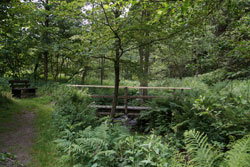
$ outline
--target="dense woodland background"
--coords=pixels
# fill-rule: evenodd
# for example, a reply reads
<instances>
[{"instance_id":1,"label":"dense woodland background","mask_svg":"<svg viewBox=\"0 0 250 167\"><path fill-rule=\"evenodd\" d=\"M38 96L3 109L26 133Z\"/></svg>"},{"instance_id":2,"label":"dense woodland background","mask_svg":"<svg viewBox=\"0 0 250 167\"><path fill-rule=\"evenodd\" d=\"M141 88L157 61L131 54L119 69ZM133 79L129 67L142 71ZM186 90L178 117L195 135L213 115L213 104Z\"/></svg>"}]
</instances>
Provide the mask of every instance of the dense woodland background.
<instances>
[{"instance_id":1,"label":"dense woodland background","mask_svg":"<svg viewBox=\"0 0 250 167\"><path fill-rule=\"evenodd\" d=\"M56 80L63 78L69 81L81 76L83 84L86 77L99 79L102 84L104 79L113 79L115 74L114 64L120 66L120 79L139 80L141 85L146 85L149 80L156 80L164 78L180 78L213 72L218 76L217 80L232 79L243 79L249 77L250 73L249 46L249 2L245 0L195 1L132 1L88 1L38 0L33 2L13 0L11 1L5 0L1 2L0 36L1 44L0 75L6 77L23 77L46 80L51 79Z\"/></svg>"},{"instance_id":2,"label":"dense woodland background","mask_svg":"<svg viewBox=\"0 0 250 167\"><path fill-rule=\"evenodd\" d=\"M42 109L37 111L39 119L37 127L41 132L39 141L35 150L37 154L34 162L41 162L37 166L72 166L77 167L86 166L95 167L99 166L110 167L124 166L128 167L203 166L247 167L250 163L250 121L250 72L249 25L250 21L249 10L250 2L245 0L90 0L2 0L0 4L0 104L5 111L12 111L14 105L26 104L25 101L10 98L8 79L29 79L33 87L38 87L38 97L29 102ZM188 87L193 89L184 92L183 96L173 97L169 91L137 90L130 90L129 95L149 95L169 96L165 98L146 101L143 105L152 107L151 111L143 111L132 130L118 124L114 124L109 118L97 118L95 114L96 109L89 106L89 104L111 104L111 100L98 100L89 98L90 94L114 95L111 117L115 114L115 105L121 103L116 97L124 92L118 89L119 85L136 86L153 86ZM79 84L114 85L116 89L96 89L80 90L73 88L65 87L64 84ZM44 104L53 107L53 112L45 112ZM132 100L129 105L140 105L142 101ZM0 115L0 120L5 121L4 111ZM52 153L45 157L41 152Z\"/></svg>"}]
</instances>

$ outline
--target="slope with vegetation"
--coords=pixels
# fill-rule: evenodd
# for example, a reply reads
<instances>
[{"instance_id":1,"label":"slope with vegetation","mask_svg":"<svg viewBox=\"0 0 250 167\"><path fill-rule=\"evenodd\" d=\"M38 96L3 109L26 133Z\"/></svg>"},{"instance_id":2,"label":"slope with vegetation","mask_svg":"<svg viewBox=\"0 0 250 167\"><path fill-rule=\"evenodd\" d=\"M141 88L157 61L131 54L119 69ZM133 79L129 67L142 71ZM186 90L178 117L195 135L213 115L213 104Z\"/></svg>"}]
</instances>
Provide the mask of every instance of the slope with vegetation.
<instances>
[{"instance_id":1,"label":"slope with vegetation","mask_svg":"<svg viewBox=\"0 0 250 167\"><path fill-rule=\"evenodd\" d=\"M174 166L230 166L237 165L242 167L249 163L249 131L249 114L250 108L246 83L241 83L241 86L233 86L227 83L217 83L217 86L210 87L200 81L194 82L194 78L190 81L186 80L185 82L193 85L194 90L181 99L177 100L172 98L151 102L149 105L153 106L152 111L142 113L135 131L130 131L120 123L112 123L109 118L98 119L95 114L95 109L91 107L92 102L87 92L74 89L64 88L59 89L56 96L55 110L54 117L55 125L59 131L59 137L56 141L58 148L63 155L62 160L74 166ZM199 88L207 86L206 92ZM234 81L235 84L240 82Z\"/></svg>"}]
</instances>

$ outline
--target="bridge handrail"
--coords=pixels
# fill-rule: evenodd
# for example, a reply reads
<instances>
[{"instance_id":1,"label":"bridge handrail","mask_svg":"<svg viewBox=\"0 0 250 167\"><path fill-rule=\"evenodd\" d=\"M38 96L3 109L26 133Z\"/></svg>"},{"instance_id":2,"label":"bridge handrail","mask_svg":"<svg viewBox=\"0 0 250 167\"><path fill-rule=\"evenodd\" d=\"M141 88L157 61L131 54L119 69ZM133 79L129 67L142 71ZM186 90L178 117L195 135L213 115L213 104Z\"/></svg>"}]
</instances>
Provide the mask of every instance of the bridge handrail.
<instances>
[{"instance_id":1,"label":"bridge handrail","mask_svg":"<svg viewBox=\"0 0 250 167\"><path fill-rule=\"evenodd\" d=\"M177 90L189 90L192 88L184 87L147 87L131 86L119 86L120 89L126 88L133 89L162 89ZM102 85L69 85L71 84L67 85L67 86L76 87L86 87L101 88L114 88L114 86Z\"/></svg>"}]
</instances>

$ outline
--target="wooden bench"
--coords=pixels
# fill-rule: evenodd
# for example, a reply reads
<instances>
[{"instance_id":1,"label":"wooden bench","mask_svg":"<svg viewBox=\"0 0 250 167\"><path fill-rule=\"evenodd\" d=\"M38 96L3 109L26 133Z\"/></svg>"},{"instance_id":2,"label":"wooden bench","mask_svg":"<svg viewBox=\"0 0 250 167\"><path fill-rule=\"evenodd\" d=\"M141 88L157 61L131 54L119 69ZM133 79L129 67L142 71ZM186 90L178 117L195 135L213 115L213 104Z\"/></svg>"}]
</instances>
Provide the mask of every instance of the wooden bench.
<instances>
[{"instance_id":1,"label":"wooden bench","mask_svg":"<svg viewBox=\"0 0 250 167\"><path fill-rule=\"evenodd\" d=\"M22 97L34 97L36 94L36 89L38 88L30 88L30 84L28 80L10 80L9 82L10 84L11 89L12 87L12 96L15 97L21 98Z\"/></svg>"}]
</instances>

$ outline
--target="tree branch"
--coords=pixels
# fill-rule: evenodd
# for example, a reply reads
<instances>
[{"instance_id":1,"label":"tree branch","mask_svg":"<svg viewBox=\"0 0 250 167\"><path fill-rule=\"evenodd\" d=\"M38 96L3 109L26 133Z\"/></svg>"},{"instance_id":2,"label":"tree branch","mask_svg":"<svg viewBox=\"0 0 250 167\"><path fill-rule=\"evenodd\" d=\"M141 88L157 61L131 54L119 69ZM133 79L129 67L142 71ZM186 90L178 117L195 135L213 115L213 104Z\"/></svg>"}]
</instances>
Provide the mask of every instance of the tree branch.
<instances>
[{"instance_id":1,"label":"tree branch","mask_svg":"<svg viewBox=\"0 0 250 167\"><path fill-rule=\"evenodd\" d=\"M124 51L123 47L122 49L121 39L117 31L113 29L113 27L111 25L108 17L102 2L101 3L101 9L102 7L104 14L106 22L107 20L107 25L114 34L116 39L117 37L118 41L119 48L121 52L118 58L119 58L123 55ZM105 23L104 25L106 25Z\"/></svg>"}]
</instances>

